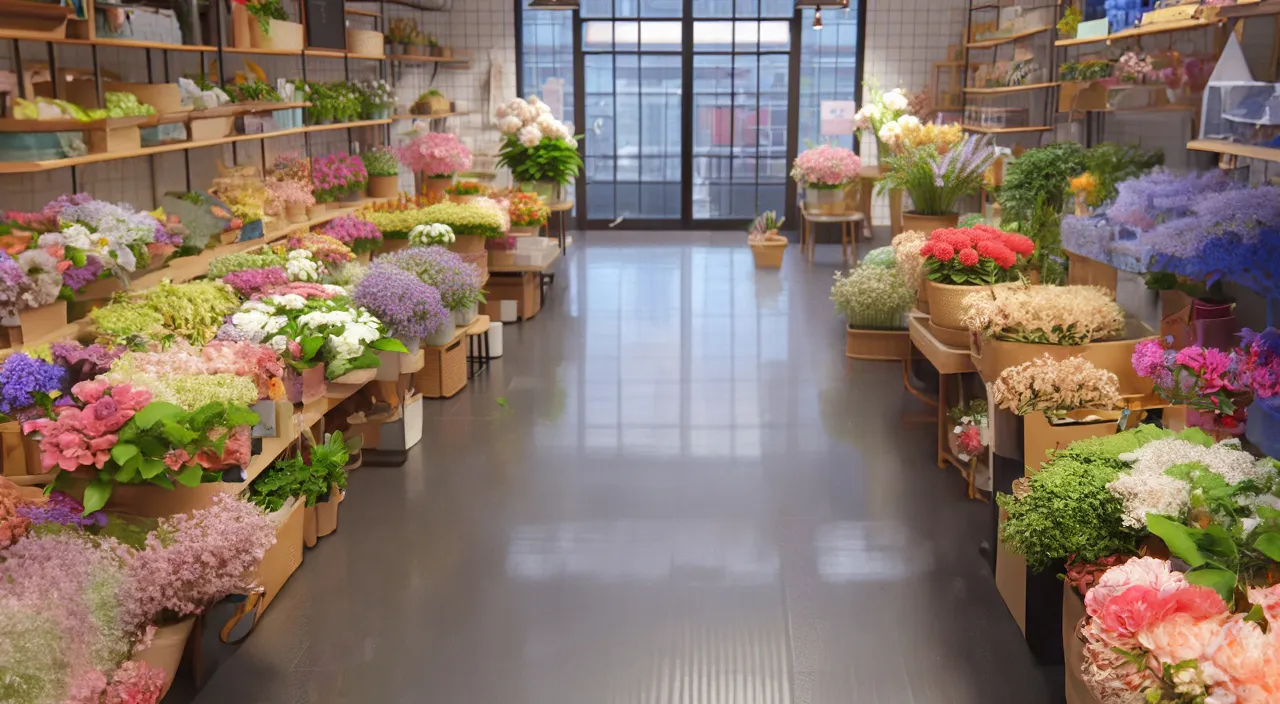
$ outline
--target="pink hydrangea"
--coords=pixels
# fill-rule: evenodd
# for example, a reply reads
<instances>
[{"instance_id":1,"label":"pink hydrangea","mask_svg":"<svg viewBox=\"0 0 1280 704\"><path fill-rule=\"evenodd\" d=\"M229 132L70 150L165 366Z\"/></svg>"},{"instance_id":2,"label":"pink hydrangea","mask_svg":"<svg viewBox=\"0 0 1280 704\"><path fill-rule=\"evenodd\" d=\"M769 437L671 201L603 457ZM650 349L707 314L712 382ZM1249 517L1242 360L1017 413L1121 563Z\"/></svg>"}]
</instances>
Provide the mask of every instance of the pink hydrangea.
<instances>
[{"instance_id":1,"label":"pink hydrangea","mask_svg":"<svg viewBox=\"0 0 1280 704\"><path fill-rule=\"evenodd\" d=\"M101 469L110 458L110 449L115 445L117 438L115 434L135 413L151 401L151 393L143 389L133 389L128 383L112 387L105 379L77 383L72 389L73 396L84 404L83 408L64 407L52 418L40 418L23 424L23 433L40 433L41 465L43 470L48 471L56 467L65 471L73 471L81 467L93 467Z\"/></svg>"},{"instance_id":2,"label":"pink hydrangea","mask_svg":"<svg viewBox=\"0 0 1280 704\"><path fill-rule=\"evenodd\" d=\"M396 150L396 154L402 163L412 171L421 173L428 177L445 177L471 168L472 162L471 151L453 133L429 132L421 134Z\"/></svg>"},{"instance_id":3,"label":"pink hydrangea","mask_svg":"<svg viewBox=\"0 0 1280 704\"><path fill-rule=\"evenodd\" d=\"M102 704L154 704L159 701L163 693L166 677L164 672L143 662L130 660L125 662L112 676L111 681L102 696Z\"/></svg>"},{"instance_id":4,"label":"pink hydrangea","mask_svg":"<svg viewBox=\"0 0 1280 704\"><path fill-rule=\"evenodd\" d=\"M836 187L846 185L858 178L861 165L859 157L847 148L830 145L822 145L803 152L795 159L791 173L792 178L802 185L822 187Z\"/></svg>"}]
</instances>

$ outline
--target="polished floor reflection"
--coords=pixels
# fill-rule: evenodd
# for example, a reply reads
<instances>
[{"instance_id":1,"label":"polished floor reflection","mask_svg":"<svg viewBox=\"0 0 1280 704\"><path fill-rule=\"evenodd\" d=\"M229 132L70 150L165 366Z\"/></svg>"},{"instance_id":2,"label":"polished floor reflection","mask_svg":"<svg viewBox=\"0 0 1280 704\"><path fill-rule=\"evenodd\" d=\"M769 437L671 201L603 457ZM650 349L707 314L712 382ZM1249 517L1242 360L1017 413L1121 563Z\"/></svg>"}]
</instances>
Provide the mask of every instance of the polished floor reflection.
<instances>
[{"instance_id":1,"label":"polished floor reflection","mask_svg":"<svg viewBox=\"0 0 1280 704\"><path fill-rule=\"evenodd\" d=\"M428 401L425 438L402 469L361 469L352 476L338 531L312 551L247 643L215 674L196 702L252 702L488 704L895 704L1040 703L1061 698L1035 666L978 553L988 508L966 500L960 478L935 468L931 426L902 426L898 416L911 406L892 364L846 361L842 331L827 299L833 266L805 264L792 248L783 272L757 272L738 233L648 233L579 235L544 309L534 320L507 328L505 357L452 401Z\"/></svg>"}]
</instances>

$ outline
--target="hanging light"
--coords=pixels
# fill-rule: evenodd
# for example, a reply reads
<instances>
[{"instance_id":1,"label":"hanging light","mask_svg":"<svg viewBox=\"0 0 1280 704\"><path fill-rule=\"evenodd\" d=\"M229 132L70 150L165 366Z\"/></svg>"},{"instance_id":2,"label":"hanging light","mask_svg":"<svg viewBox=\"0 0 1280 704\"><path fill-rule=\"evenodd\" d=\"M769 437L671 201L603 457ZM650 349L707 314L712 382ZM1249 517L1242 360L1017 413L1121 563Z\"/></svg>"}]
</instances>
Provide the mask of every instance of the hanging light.
<instances>
[{"instance_id":1,"label":"hanging light","mask_svg":"<svg viewBox=\"0 0 1280 704\"><path fill-rule=\"evenodd\" d=\"M823 29L823 24L821 12L822 12L820 7L815 10L813 23L812 28L815 30L819 30Z\"/></svg>"},{"instance_id":2,"label":"hanging light","mask_svg":"<svg viewBox=\"0 0 1280 704\"><path fill-rule=\"evenodd\" d=\"M848 15L850 10L850 4L849 0L843 0L842 4L845 14Z\"/></svg>"},{"instance_id":3,"label":"hanging light","mask_svg":"<svg viewBox=\"0 0 1280 704\"><path fill-rule=\"evenodd\" d=\"M528 6L529 9L552 10L579 10L579 0L531 0Z\"/></svg>"}]
</instances>

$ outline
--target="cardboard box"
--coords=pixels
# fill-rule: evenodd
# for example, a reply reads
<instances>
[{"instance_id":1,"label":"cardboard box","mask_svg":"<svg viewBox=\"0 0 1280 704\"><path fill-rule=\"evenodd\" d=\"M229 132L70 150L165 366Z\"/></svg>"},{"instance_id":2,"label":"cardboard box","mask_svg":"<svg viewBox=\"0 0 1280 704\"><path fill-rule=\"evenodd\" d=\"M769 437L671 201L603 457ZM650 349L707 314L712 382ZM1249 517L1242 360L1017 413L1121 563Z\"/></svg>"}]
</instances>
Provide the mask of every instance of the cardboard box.
<instances>
[{"instance_id":1,"label":"cardboard box","mask_svg":"<svg viewBox=\"0 0 1280 704\"><path fill-rule=\"evenodd\" d=\"M93 154L118 153L140 150L142 145L141 136L141 130L137 125L99 130L91 130L87 132L89 153Z\"/></svg>"},{"instance_id":2,"label":"cardboard box","mask_svg":"<svg viewBox=\"0 0 1280 704\"><path fill-rule=\"evenodd\" d=\"M37 442L28 436L22 435L18 421L0 423L0 473L4 476L17 476L41 474L40 452Z\"/></svg>"},{"instance_id":3,"label":"cardboard box","mask_svg":"<svg viewBox=\"0 0 1280 704\"><path fill-rule=\"evenodd\" d=\"M515 301L517 305L517 315L519 319L531 319L540 309L540 276L535 273L522 273L520 274L492 274L486 286L486 303L482 312L491 318L509 322L500 315L502 311L500 303L504 301Z\"/></svg>"},{"instance_id":4,"label":"cardboard box","mask_svg":"<svg viewBox=\"0 0 1280 704\"><path fill-rule=\"evenodd\" d=\"M258 619L303 561L303 529L305 502L300 500L294 500L292 504L281 509L277 525L276 542L265 554L258 568L256 582L265 589L262 606L258 611ZM273 519L278 517L273 514Z\"/></svg>"},{"instance_id":5,"label":"cardboard box","mask_svg":"<svg viewBox=\"0 0 1280 704\"><path fill-rule=\"evenodd\" d=\"M223 117L201 118L192 119L189 124L190 141L194 142L207 141L224 138L232 135L235 120L234 116L225 116Z\"/></svg>"},{"instance_id":6,"label":"cardboard box","mask_svg":"<svg viewBox=\"0 0 1280 704\"><path fill-rule=\"evenodd\" d=\"M1062 633L1065 671L1065 696L1067 704L1099 704L1099 701L1082 679L1081 668L1084 662L1083 643L1076 635L1077 626L1086 615L1083 600L1070 585L1063 583Z\"/></svg>"},{"instance_id":7,"label":"cardboard box","mask_svg":"<svg viewBox=\"0 0 1280 704\"><path fill-rule=\"evenodd\" d=\"M431 398L446 398L454 396L467 384L466 337L460 337L444 347L424 347L425 361L423 368L414 375L414 386L423 396Z\"/></svg>"},{"instance_id":8,"label":"cardboard box","mask_svg":"<svg viewBox=\"0 0 1280 704\"><path fill-rule=\"evenodd\" d=\"M1040 470L1042 465L1047 459L1047 452L1060 450L1075 441L1089 438L1114 435L1117 430L1117 418L1108 418L1100 421L1059 424L1051 424L1043 413L1037 412L1024 415L1024 461L1027 467L1026 471L1029 476Z\"/></svg>"},{"instance_id":9,"label":"cardboard box","mask_svg":"<svg viewBox=\"0 0 1280 704\"><path fill-rule=\"evenodd\" d=\"M410 449L420 442L423 432L423 400L421 395L415 395L404 404L402 415L398 420L381 425L375 444L367 446L379 451L404 451Z\"/></svg>"},{"instance_id":10,"label":"cardboard box","mask_svg":"<svg viewBox=\"0 0 1280 704\"><path fill-rule=\"evenodd\" d=\"M1025 637L1026 631L1026 581L1027 567L1025 558L1009 549L1000 537L998 529L997 538L995 576L996 586L1007 608ZM999 525L1002 527L1008 515L1003 509L999 509Z\"/></svg>"}]
</instances>

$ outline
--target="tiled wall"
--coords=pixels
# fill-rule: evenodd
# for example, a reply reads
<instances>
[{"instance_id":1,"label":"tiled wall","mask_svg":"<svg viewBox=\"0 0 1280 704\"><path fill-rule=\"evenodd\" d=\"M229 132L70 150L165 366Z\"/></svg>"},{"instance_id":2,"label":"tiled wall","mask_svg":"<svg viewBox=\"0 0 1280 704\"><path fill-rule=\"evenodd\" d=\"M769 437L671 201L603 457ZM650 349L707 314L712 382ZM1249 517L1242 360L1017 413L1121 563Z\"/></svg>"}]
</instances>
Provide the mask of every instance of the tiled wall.
<instances>
[{"instance_id":1,"label":"tiled wall","mask_svg":"<svg viewBox=\"0 0 1280 704\"><path fill-rule=\"evenodd\" d=\"M874 78L884 90L900 87L910 93L924 89L931 77L932 63L946 60L947 46L961 44L966 20L966 0L894 0L890 1L864 0L868 2L866 40L864 55L864 87ZM876 197L873 202L872 218L877 228L889 222L888 197ZM875 140L871 135L863 134L860 154L870 163L874 163L876 152Z\"/></svg>"}]
</instances>

